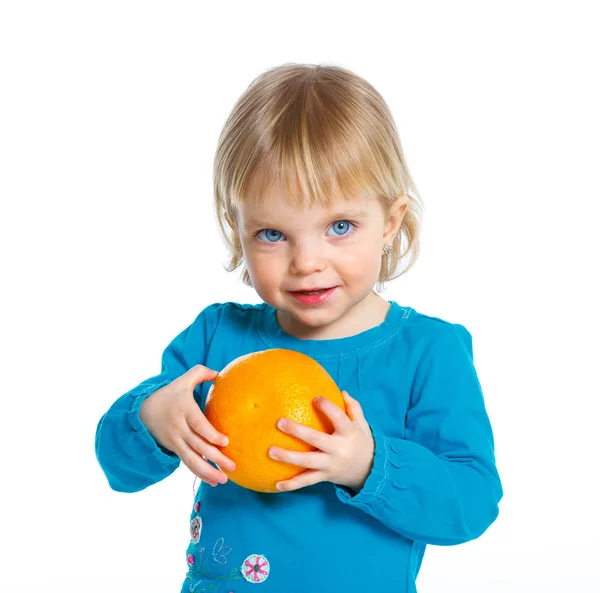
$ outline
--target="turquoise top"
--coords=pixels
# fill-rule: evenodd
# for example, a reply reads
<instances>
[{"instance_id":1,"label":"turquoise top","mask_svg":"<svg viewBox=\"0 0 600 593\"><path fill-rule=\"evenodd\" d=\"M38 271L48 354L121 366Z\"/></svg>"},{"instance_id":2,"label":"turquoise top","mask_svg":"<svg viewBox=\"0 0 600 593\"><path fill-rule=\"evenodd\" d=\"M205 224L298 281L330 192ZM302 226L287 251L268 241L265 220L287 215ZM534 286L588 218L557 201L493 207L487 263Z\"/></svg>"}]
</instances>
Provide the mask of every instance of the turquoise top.
<instances>
[{"instance_id":1,"label":"turquoise top","mask_svg":"<svg viewBox=\"0 0 600 593\"><path fill-rule=\"evenodd\" d=\"M139 419L140 404L153 392L199 363L218 371L240 355L273 348L287 348L308 354L326 369L340 388L359 401L375 438L374 466L360 493L326 482L286 493L266 494L245 489L229 481L214 488L202 483L191 503L189 543L182 557L182 592L287 593L416 592L415 582L427 544L454 545L479 537L497 517L502 488L495 464L493 437L473 359L471 335L464 326L425 315L393 301L383 324L350 337L325 340L302 340L285 333L279 326L274 309L266 304L217 303L209 306L163 350L161 373L147 380L120 397L99 421L96 436L96 456L111 488L120 492L137 492L171 475L181 462L176 455L158 445ZM194 395L202 410L211 382L197 386Z\"/></svg>"}]
</instances>

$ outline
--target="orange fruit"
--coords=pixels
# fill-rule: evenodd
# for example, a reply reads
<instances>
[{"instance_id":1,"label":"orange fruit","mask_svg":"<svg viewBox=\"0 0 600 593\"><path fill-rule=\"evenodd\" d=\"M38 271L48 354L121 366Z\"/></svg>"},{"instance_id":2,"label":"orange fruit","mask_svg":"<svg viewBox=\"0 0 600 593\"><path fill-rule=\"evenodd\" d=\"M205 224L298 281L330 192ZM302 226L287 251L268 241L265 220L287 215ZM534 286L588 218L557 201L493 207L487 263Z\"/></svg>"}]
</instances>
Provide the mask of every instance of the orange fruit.
<instances>
[{"instance_id":1,"label":"orange fruit","mask_svg":"<svg viewBox=\"0 0 600 593\"><path fill-rule=\"evenodd\" d=\"M276 348L244 355L232 361L216 377L207 395L204 413L211 424L229 438L229 444L219 449L237 465L234 471L221 470L236 484L255 491L277 493L276 482L290 479L307 469L269 458L268 451L271 446L297 451L314 451L314 447L277 429L276 423L281 418L287 418L320 431L332 434L334 428L327 416L313 406L313 399L319 395L328 399L345 411L345 404L340 390L325 369L311 357L296 351Z\"/></svg>"}]
</instances>

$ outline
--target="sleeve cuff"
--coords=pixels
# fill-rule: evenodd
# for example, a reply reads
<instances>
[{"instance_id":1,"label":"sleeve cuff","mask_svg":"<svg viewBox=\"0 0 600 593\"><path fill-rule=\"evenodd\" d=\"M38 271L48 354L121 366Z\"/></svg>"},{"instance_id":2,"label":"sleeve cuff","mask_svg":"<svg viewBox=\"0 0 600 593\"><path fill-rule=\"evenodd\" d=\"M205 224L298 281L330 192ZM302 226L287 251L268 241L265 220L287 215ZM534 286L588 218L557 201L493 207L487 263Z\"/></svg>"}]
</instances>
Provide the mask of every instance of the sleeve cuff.
<instances>
[{"instance_id":1,"label":"sleeve cuff","mask_svg":"<svg viewBox=\"0 0 600 593\"><path fill-rule=\"evenodd\" d=\"M174 457L177 457L175 453L161 446L154 438L140 419L139 414L142 403L146 399L153 393L165 385L169 384L172 380L164 380L163 382L153 385L141 385L142 392L133 393L133 399L131 407L128 413L128 419L134 434L138 441L145 450L147 450L149 455L154 454L158 460L166 464L171 462Z\"/></svg>"}]
</instances>

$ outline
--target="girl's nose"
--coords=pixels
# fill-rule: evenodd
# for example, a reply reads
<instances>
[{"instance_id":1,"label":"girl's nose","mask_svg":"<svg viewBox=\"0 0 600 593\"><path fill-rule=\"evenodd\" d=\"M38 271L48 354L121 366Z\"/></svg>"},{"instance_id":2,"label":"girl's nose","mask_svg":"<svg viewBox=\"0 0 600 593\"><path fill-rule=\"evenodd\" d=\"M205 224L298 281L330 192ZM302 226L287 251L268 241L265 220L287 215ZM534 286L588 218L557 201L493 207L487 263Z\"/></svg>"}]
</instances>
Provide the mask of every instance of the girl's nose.
<instances>
[{"instance_id":1,"label":"girl's nose","mask_svg":"<svg viewBox=\"0 0 600 593\"><path fill-rule=\"evenodd\" d=\"M297 274L306 275L322 271L326 266L325 253L322 245L310 244L297 245L293 248L290 268L293 274Z\"/></svg>"}]
</instances>

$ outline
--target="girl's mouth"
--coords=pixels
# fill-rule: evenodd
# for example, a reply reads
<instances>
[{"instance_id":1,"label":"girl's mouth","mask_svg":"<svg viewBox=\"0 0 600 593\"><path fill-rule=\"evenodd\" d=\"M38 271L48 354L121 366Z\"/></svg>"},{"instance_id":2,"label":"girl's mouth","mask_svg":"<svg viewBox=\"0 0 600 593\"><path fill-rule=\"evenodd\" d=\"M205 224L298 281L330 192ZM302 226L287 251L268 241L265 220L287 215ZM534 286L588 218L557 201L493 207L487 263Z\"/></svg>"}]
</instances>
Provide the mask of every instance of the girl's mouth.
<instances>
[{"instance_id":1,"label":"girl's mouth","mask_svg":"<svg viewBox=\"0 0 600 593\"><path fill-rule=\"evenodd\" d=\"M327 289L319 289L308 291L290 291L290 294L297 300L303 304L308 305L320 304L330 297L337 287L332 287Z\"/></svg>"}]
</instances>

